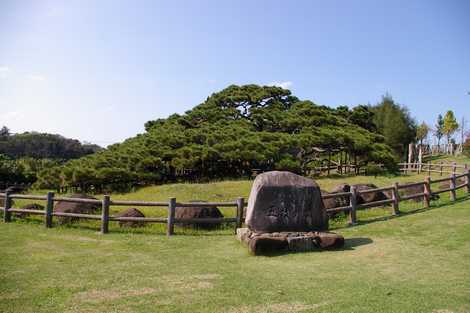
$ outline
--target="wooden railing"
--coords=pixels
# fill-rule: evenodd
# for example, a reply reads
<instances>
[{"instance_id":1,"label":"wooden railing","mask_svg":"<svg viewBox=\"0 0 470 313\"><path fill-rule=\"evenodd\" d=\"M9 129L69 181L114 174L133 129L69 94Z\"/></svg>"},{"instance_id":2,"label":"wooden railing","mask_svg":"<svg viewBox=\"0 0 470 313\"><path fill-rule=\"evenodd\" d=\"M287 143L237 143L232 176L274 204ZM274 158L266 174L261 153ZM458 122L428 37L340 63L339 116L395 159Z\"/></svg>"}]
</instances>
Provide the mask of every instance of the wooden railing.
<instances>
[{"instance_id":1,"label":"wooden railing","mask_svg":"<svg viewBox=\"0 0 470 313\"><path fill-rule=\"evenodd\" d=\"M452 174L450 177L432 180L430 176L425 177L424 181L403 184L395 183L391 186L373 189L363 190L358 191L355 186L351 186L351 192L334 193L323 195L323 199L337 198L339 197L343 198L347 197L349 200L349 205L347 206L328 209L327 212L330 213L344 212L349 213L349 222L352 226L357 223L357 217L356 212L363 209L377 207L382 207L391 203L391 211L392 215L399 215L399 205L401 202L418 198L423 198L423 203L425 208L430 207L431 198L435 195L449 191L451 201L456 201L456 191L465 187L466 193L470 193L470 172L466 168L466 172L458 175ZM378 192L386 192L390 191L388 199L358 204L357 199L362 194ZM416 186L422 186L422 192L401 196L399 191ZM449 182L449 187L434 191L431 185L442 182ZM457 185L457 180L463 178L463 183Z\"/></svg>"},{"instance_id":2,"label":"wooden railing","mask_svg":"<svg viewBox=\"0 0 470 313\"><path fill-rule=\"evenodd\" d=\"M118 200L111 200L110 195L105 195L102 200L94 199L86 199L62 197L56 197L53 192L49 192L46 196L34 195L12 194L7 192L5 193L0 193L0 197L4 197L4 207L0 209L3 212L4 222L11 222L11 213L21 213L35 215L43 215L46 228L51 228L53 225L53 217L68 217L95 220L101 220L101 233L105 234L109 232L109 221L130 222L161 223L167 224L167 235L170 236L174 234L174 224L197 223L202 223L206 224L217 223L235 223L235 229L241 227L243 219L244 208L246 204L243 198L239 198L235 201L231 202L176 202L176 198L172 198L167 202L130 201ZM236 207L236 217L232 218L175 218L176 209L180 207ZM166 207L168 212L167 217L119 217L110 215L110 206L136 206L159 207ZM59 201L75 203L92 204L101 206L101 215L91 214L60 212L53 210L54 203ZM46 206L44 210L12 208L12 199L18 199L41 200L46 201Z\"/></svg>"},{"instance_id":3,"label":"wooden railing","mask_svg":"<svg viewBox=\"0 0 470 313\"><path fill-rule=\"evenodd\" d=\"M12 194L7 192L0 193L0 197L4 197L4 207L0 209L4 214L4 222L11 222L11 213L23 213L44 216L45 226L49 228L53 226L53 217L71 217L101 221L101 233L105 234L109 232L109 221L121 221L153 223L167 223L167 236L174 235L174 225L185 223L234 223L236 228L242 227L246 202L241 197L231 202L184 202L178 203L174 197L167 202L159 202L112 200L110 196L105 195L102 200L56 197L53 192L49 192L46 196L34 195ZM347 198L350 205L327 209L327 213L347 212L349 222L352 226L357 223L357 211L391 204L391 214L396 215L400 214L399 206L401 202L418 198L423 198L424 207L429 207L432 196L449 191L451 201L456 201L456 191L463 188L470 194L470 170L465 166L452 165L452 171L450 177L432 180L429 175L421 182L403 184L395 183L391 186L365 190L357 190L355 186L351 186L350 192L333 193L322 195L323 200L334 198ZM236 217L232 218L176 218L175 214L178 207L236 207ZM167 207L167 217L126 217L110 216L109 212L110 206L134 206ZM57 212L53 210L54 203L59 201L77 203L83 203L99 205L102 209L100 215L91 214ZM20 209L12 207L12 199L46 200L46 210ZM376 192L388 192L388 199L358 204L357 200L360 195ZM400 190L418 186L422 186L422 192L400 196ZM432 184L449 182L449 187L433 191ZM427 163L427 170L430 174L434 165ZM457 174L456 168L464 169L463 173ZM457 184L457 180L463 178L463 183ZM409 164L404 163L407 167L406 171L410 171ZM439 164L441 168L447 165ZM444 172L439 169L439 173Z\"/></svg>"},{"instance_id":4,"label":"wooden railing","mask_svg":"<svg viewBox=\"0 0 470 313\"><path fill-rule=\"evenodd\" d=\"M450 163L441 162L437 163L433 163L429 162L425 163L421 163L417 162L413 163L398 163L401 172L408 173L408 172L427 173L431 176L431 173L438 173L441 177L445 174L464 174L470 167L466 164L460 165L455 162Z\"/></svg>"}]
</instances>

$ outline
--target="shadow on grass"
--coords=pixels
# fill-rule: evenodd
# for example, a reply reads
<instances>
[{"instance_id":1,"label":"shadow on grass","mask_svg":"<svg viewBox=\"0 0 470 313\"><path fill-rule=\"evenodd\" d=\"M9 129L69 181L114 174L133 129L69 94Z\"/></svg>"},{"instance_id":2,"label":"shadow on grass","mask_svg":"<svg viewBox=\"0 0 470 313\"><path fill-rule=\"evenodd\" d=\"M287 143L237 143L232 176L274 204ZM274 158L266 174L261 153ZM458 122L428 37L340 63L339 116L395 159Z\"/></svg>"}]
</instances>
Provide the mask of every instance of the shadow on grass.
<instances>
[{"instance_id":1,"label":"shadow on grass","mask_svg":"<svg viewBox=\"0 0 470 313\"><path fill-rule=\"evenodd\" d=\"M339 249L335 249L338 250L353 250L357 247L370 244L373 243L373 240L369 238L365 237L357 237L355 238L347 238L345 239L345 243L343 247Z\"/></svg>"}]
</instances>

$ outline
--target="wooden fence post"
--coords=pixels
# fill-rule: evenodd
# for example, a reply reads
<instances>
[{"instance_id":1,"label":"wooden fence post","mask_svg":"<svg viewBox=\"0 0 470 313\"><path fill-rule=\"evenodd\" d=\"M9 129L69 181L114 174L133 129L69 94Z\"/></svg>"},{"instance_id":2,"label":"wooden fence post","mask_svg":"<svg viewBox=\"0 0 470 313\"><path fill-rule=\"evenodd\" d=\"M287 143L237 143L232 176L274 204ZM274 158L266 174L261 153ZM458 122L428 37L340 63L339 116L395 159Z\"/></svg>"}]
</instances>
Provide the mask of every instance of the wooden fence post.
<instances>
[{"instance_id":1,"label":"wooden fence post","mask_svg":"<svg viewBox=\"0 0 470 313\"><path fill-rule=\"evenodd\" d=\"M451 175L450 188L451 188L450 193L450 197L451 201L455 201L456 199L456 189L455 191L456 185L456 181L455 174L453 174Z\"/></svg>"},{"instance_id":2,"label":"wooden fence post","mask_svg":"<svg viewBox=\"0 0 470 313\"><path fill-rule=\"evenodd\" d=\"M466 171L465 182L466 186L465 188L467 193L470 193L470 169L467 168ZM466 167L466 164L465 165Z\"/></svg>"},{"instance_id":3,"label":"wooden fence post","mask_svg":"<svg viewBox=\"0 0 470 313\"><path fill-rule=\"evenodd\" d=\"M102 202L102 214L101 223L102 221L101 228L101 233L104 234L108 233L109 231L109 212L110 200L110 196L108 195L104 195Z\"/></svg>"},{"instance_id":4,"label":"wooden fence post","mask_svg":"<svg viewBox=\"0 0 470 313\"><path fill-rule=\"evenodd\" d=\"M424 198L423 196L424 206L425 208L429 208L430 204L430 200L432 195L431 188L431 180L430 176L426 176L428 177L425 177L424 190Z\"/></svg>"},{"instance_id":5,"label":"wooden fence post","mask_svg":"<svg viewBox=\"0 0 470 313\"><path fill-rule=\"evenodd\" d=\"M52 222L53 204L54 192L48 192L47 195L47 201L45 215L45 224L46 228L51 228L52 226Z\"/></svg>"},{"instance_id":6,"label":"wooden fence post","mask_svg":"<svg viewBox=\"0 0 470 313\"><path fill-rule=\"evenodd\" d=\"M10 191L5 191L4 206L4 222L10 222L11 220L11 213L9 210L11 207L11 202Z\"/></svg>"},{"instance_id":7,"label":"wooden fence post","mask_svg":"<svg viewBox=\"0 0 470 313\"><path fill-rule=\"evenodd\" d=\"M176 198L171 198L169 202L168 211L167 230L167 236L172 236L174 233L174 222L176 207Z\"/></svg>"},{"instance_id":8,"label":"wooden fence post","mask_svg":"<svg viewBox=\"0 0 470 313\"><path fill-rule=\"evenodd\" d=\"M455 175L456 173L456 162L453 162L452 165L452 174Z\"/></svg>"},{"instance_id":9,"label":"wooden fence post","mask_svg":"<svg viewBox=\"0 0 470 313\"><path fill-rule=\"evenodd\" d=\"M431 162L429 162L427 163L428 167L428 176L431 176L431 169L432 165Z\"/></svg>"},{"instance_id":10,"label":"wooden fence post","mask_svg":"<svg viewBox=\"0 0 470 313\"><path fill-rule=\"evenodd\" d=\"M392 213L393 215L397 215L400 213L399 210L399 186L398 182L395 182L393 186L392 193L392 201L393 199L392 206Z\"/></svg>"},{"instance_id":11,"label":"wooden fence post","mask_svg":"<svg viewBox=\"0 0 470 313\"><path fill-rule=\"evenodd\" d=\"M235 228L235 234L237 229L242 227L244 210L244 199L243 197L239 197L236 202L237 202L237 220Z\"/></svg>"},{"instance_id":12,"label":"wooden fence post","mask_svg":"<svg viewBox=\"0 0 470 313\"><path fill-rule=\"evenodd\" d=\"M350 200L350 205L351 207L349 217L349 224L351 225L355 225L356 223L356 218L357 200L356 186L351 186L350 193L351 191Z\"/></svg>"},{"instance_id":13,"label":"wooden fence post","mask_svg":"<svg viewBox=\"0 0 470 313\"><path fill-rule=\"evenodd\" d=\"M423 163L419 162L417 164L417 170L418 174L420 174L422 170L422 164Z\"/></svg>"},{"instance_id":14,"label":"wooden fence post","mask_svg":"<svg viewBox=\"0 0 470 313\"><path fill-rule=\"evenodd\" d=\"M444 175L443 174L443 163L444 162L440 161L440 176Z\"/></svg>"}]
</instances>

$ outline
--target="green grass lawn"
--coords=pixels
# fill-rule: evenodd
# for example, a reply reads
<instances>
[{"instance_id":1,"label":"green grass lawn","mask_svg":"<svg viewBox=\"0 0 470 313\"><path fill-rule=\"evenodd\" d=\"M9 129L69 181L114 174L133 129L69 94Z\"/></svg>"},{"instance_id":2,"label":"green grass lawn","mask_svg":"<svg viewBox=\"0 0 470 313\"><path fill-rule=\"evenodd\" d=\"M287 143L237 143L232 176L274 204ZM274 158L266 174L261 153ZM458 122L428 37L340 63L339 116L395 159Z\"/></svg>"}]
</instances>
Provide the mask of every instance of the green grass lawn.
<instances>
[{"instance_id":1,"label":"green grass lawn","mask_svg":"<svg viewBox=\"0 0 470 313\"><path fill-rule=\"evenodd\" d=\"M443 162L447 162L452 163L450 162L455 162L460 165L462 165L466 163L470 166L470 157L465 155L459 155L455 156L447 155L441 155L437 156L434 156L430 157L428 161L435 163L442 161Z\"/></svg>"},{"instance_id":2,"label":"green grass lawn","mask_svg":"<svg viewBox=\"0 0 470 313\"><path fill-rule=\"evenodd\" d=\"M332 228L346 237L346 246L343 250L290 254L268 257L254 257L235 239L232 228L225 228L215 231L186 231L176 228L177 235L169 238L164 235L164 225L147 227L142 230L121 230L112 222L111 234L103 235L98 234L98 224L83 222L68 227L60 226L45 230L41 221L30 217L26 220L15 219L10 224L0 223L0 312L267 312L470 312L470 198L461 191L457 203L450 203L446 194L429 209L421 209L421 203L408 202L401 205L403 213L400 217L390 217L389 208L380 208L359 212L360 225L347 228L343 217L333 221ZM117 198L148 200L165 200L174 195L181 201L192 200L231 200L239 196L248 196L251 181L233 181L208 184L179 184L144 188L128 195L112 195ZM322 179L318 181L322 188L327 190L339 182L373 182L380 186L388 185L395 181L419 181L423 176L405 176L401 177L361 177Z\"/></svg>"}]
</instances>

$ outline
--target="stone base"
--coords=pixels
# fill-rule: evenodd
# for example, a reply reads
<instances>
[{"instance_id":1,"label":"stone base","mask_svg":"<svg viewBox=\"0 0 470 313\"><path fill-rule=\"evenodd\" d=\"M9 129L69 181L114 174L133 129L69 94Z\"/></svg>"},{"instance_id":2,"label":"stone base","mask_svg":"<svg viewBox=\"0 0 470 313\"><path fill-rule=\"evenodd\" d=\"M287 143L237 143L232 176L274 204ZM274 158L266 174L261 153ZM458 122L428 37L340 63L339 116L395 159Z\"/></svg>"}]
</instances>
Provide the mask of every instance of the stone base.
<instances>
[{"instance_id":1,"label":"stone base","mask_svg":"<svg viewBox=\"0 0 470 313\"><path fill-rule=\"evenodd\" d=\"M323 249L330 249L339 248L344 245L344 238L340 235L329 232L287 232L265 233L256 233L246 228L239 228L237 231L237 239L241 242L247 245L251 253L255 255L267 254L280 251L304 252L307 251L317 251Z\"/></svg>"}]
</instances>

